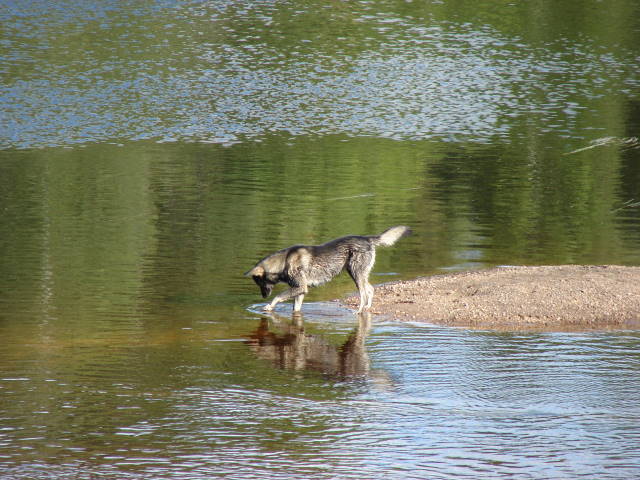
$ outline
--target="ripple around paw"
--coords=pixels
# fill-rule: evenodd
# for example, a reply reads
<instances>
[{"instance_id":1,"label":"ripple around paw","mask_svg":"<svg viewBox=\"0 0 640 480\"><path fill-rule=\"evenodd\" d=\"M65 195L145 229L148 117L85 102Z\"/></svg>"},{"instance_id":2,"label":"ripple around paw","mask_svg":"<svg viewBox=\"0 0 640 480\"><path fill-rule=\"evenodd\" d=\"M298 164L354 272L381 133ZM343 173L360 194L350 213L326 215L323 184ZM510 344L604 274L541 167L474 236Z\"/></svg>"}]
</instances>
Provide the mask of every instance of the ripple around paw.
<instances>
[{"instance_id":1,"label":"ripple around paw","mask_svg":"<svg viewBox=\"0 0 640 480\"><path fill-rule=\"evenodd\" d=\"M345 307L338 302L328 301L322 301L320 302L309 302L303 304L301 319L308 321L342 324L347 323L354 323L357 318L353 311ZM262 315L289 319L293 316L292 305L286 303L278 305L272 312L266 312L262 310L263 304L254 304L249 306L247 310L252 313Z\"/></svg>"}]
</instances>

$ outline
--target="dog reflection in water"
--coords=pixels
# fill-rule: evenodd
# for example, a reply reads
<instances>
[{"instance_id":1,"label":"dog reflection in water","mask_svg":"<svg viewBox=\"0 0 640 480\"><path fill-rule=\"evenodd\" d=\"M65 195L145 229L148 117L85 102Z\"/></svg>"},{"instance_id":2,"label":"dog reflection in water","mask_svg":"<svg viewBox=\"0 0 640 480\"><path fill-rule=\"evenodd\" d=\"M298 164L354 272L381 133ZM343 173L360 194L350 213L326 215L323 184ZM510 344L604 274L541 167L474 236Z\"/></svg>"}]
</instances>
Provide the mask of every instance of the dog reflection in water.
<instances>
[{"instance_id":1,"label":"dog reflection in water","mask_svg":"<svg viewBox=\"0 0 640 480\"><path fill-rule=\"evenodd\" d=\"M370 373L370 364L365 344L365 340L371 325L371 317L369 313L359 315L358 326L349 334L342 346L336 346L328 342L323 335L306 333L302 318L298 315L292 317L291 321L270 315L272 322L265 315L261 320L257 330L251 334L247 342L258 357L270 361L279 368L297 370L309 370L318 371L329 376L342 377L371 377L381 381L383 377L388 377L382 372ZM382 383L390 383L388 378Z\"/></svg>"}]
</instances>

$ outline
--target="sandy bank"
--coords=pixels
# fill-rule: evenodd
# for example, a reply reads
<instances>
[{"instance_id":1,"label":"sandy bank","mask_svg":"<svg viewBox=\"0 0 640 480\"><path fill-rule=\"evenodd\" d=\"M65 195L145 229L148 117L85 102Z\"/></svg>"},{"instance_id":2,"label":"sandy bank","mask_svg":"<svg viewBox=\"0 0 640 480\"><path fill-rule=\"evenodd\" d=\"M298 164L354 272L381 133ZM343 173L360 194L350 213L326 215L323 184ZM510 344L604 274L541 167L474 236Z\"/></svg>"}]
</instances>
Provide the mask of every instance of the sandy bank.
<instances>
[{"instance_id":1,"label":"sandy bank","mask_svg":"<svg viewBox=\"0 0 640 480\"><path fill-rule=\"evenodd\" d=\"M421 321L446 325L505 330L579 330L640 328L640 267L604 266L567 266L502 267L478 271L438 275L376 286L372 312L402 320ZM356 305L356 298L350 297L345 302L351 306Z\"/></svg>"}]
</instances>

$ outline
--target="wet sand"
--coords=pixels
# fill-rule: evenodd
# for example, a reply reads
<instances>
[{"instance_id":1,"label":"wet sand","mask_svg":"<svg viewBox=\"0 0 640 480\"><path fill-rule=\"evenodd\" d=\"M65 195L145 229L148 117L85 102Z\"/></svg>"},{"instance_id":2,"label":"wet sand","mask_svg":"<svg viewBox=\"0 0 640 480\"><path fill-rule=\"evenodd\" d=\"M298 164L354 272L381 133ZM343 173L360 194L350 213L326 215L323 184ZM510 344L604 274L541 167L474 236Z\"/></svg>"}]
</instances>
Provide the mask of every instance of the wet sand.
<instances>
[{"instance_id":1,"label":"wet sand","mask_svg":"<svg viewBox=\"0 0 640 480\"><path fill-rule=\"evenodd\" d=\"M484 329L511 330L550 330L554 331L640 329L640 267L606 266L567 266L501 267L485 270L429 276L408 281L394 282L376 286L372 313L403 320ZM358 297L349 297L345 301L350 307L357 306Z\"/></svg>"}]
</instances>

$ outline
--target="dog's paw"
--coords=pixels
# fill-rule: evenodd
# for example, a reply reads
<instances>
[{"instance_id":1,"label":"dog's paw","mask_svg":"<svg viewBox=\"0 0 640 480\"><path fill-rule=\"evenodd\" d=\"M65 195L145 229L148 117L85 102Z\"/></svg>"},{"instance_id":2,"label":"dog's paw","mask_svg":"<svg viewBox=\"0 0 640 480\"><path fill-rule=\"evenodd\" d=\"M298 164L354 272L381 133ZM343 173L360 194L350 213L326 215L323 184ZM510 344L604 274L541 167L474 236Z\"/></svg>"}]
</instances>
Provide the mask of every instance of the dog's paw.
<instances>
[{"instance_id":1,"label":"dog's paw","mask_svg":"<svg viewBox=\"0 0 640 480\"><path fill-rule=\"evenodd\" d=\"M261 309L264 311L269 312L273 311L274 307L269 304L267 304Z\"/></svg>"}]
</instances>

